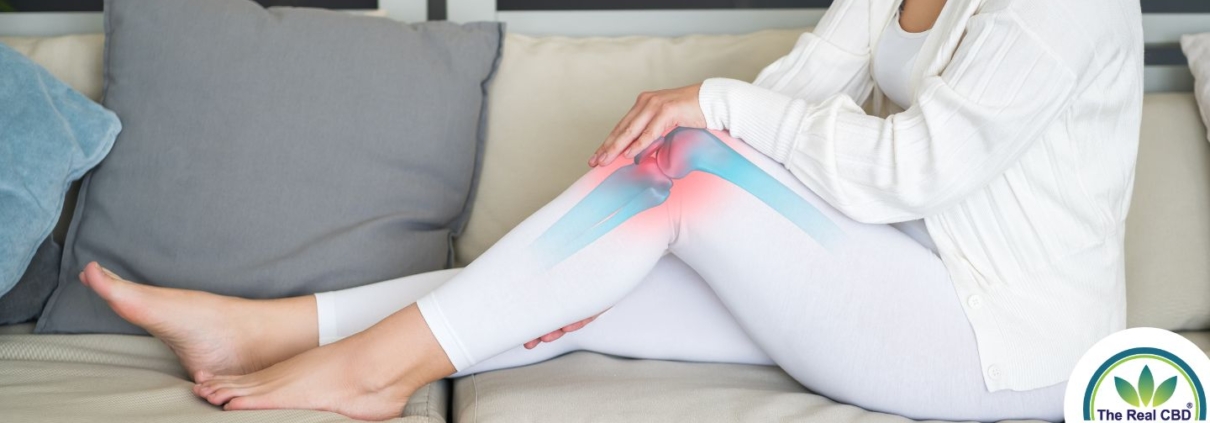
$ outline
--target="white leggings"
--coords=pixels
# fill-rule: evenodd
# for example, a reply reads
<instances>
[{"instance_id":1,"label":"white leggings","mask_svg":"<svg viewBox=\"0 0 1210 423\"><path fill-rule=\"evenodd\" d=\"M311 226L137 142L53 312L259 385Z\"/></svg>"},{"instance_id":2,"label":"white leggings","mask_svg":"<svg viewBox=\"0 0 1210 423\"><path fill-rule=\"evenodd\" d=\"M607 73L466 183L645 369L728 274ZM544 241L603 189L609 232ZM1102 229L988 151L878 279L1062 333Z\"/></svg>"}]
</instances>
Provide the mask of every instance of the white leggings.
<instances>
[{"instance_id":1,"label":"white leggings","mask_svg":"<svg viewBox=\"0 0 1210 423\"><path fill-rule=\"evenodd\" d=\"M1061 420L1064 384L1027 391L988 391L984 384L974 336L941 260L928 248L894 227L858 223L837 212L795 179L784 167L737 140L717 132L718 139L763 174L746 176L713 169L704 162L722 157L692 157L663 150L647 151L640 166L621 158L609 166L591 170L559 196L516 227L468 267L411 276L348 290L317 294L321 345L363 330L414 301L460 375L536 363L578 349L634 358L778 365L807 388L834 400L918 419L979 420L1030 418ZM619 194L597 186L618 183L609 176L629 165L623 173L649 166L673 177L669 196L659 174L645 174L621 184L647 184L654 188ZM613 307L585 329L527 351L520 344ZM599 236L559 243L553 256L542 240L566 228L601 229ZM775 199L757 186L769 176L798 197ZM602 205L590 193L621 211L586 215L576 204ZM813 207L826 220L803 223L803 213L786 207ZM641 212L607 225L609 218L620 216L638 200ZM670 172L679 159L706 171ZM575 214L592 217L577 227ZM829 225L835 226L816 233L812 224Z\"/></svg>"}]
</instances>

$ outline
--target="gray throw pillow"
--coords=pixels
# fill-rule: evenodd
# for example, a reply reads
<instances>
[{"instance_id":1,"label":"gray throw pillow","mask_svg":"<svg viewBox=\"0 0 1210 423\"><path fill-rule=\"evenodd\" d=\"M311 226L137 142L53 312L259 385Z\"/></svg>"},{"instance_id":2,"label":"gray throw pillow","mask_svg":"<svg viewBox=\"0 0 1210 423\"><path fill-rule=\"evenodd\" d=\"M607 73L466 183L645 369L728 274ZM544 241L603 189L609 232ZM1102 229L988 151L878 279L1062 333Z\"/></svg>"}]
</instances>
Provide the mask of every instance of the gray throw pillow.
<instances>
[{"instance_id":1,"label":"gray throw pillow","mask_svg":"<svg viewBox=\"0 0 1210 423\"><path fill-rule=\"evenodd\" d=\"M109 0L105 1L106 43L104 103L126 124L109 157L85 179L65 245L59 284L39 321L37 333L145 333L112 313L102 300L75 279L81 268L94 259L127 279L161 286L192 289L250 298L275 298L341 289L446 267L450 259L451 241L465 221L481 154L486 89L498 62L503 28L497 23L456 24L443 22L404 24L389 19L304 8L263 8L250 0Z\"/></svg>"}]
</instances>

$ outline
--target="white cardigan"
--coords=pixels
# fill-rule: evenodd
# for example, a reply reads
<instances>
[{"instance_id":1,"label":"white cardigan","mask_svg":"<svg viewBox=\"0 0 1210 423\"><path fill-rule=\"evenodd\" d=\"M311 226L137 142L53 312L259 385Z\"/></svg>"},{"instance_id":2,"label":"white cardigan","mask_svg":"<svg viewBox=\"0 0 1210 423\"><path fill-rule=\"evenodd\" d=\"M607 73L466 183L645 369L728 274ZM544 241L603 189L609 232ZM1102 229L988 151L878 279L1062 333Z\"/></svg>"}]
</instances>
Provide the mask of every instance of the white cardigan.
<instances>
[{"instance_id":1,"label":"white cardigan","mask_svg":"<svg viewBox=\"0 0 1210 423\"><path fill-rule=\"evenodd\" d=\"M924 218L976 335L987 389L1029 390L1065 381L1078 358L1097 340L1126 326L1123 244L1124 224L1131 196L1142 106L1143 43L1140 6L1138 0L948 0L921 51L910 80L914 101L907 110L884 117L894 105L876 90L870 71L871 50L900 0L836 0L813 32L802 35L792 52L764 69L754 83L710 78L701 86L700 103L710 129L724 129L781 163L823 199L858 222L887 223ZM872 95L876 117L857 106Z\"/></svg>"}]
</instances>

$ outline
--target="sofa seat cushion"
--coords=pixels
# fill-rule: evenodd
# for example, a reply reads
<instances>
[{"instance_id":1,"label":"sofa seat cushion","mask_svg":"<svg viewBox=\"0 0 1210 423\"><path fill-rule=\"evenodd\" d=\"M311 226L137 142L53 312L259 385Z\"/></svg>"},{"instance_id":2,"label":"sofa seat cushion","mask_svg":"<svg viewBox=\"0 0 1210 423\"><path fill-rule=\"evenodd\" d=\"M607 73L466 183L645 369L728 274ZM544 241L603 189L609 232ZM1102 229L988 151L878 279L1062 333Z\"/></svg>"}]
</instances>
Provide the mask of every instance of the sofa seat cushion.
<instances>
[{"instance_id":1,"label":"sofa seat cushion","mask_svg":"<svg viewBox=\"0 0 1210 423\"><path fill-rule=\"evenodd\" d=\"M8 422L52 421L57 422L150 422L354 422L335 413L292 410L225 412L194 396L184 370L170 350L158 340L149 337L120 335L31 335L32 325L0 327L0 410L1 420ZM404 417L392 421L414 423L443 423L448 405L449 382L440 381L422 388L411 399L404 411Z\"/></svg>"},{"instance_id":2,"label":"sofa seat cushion","mask_svg":"<svg viewBox=\"0 0 1210 423\"><path fill-rule=\"evenodd\" d=\"M454 381L453 417L455 422L495 423L520 421L565 423L599 421L652 422L686 421L701 422L745 422L768 421L793 422L912 422L904 417L867 411L855 406L837 403L808 391L777 367L764 366L625 359L588 352L577 352L535 365L468 376Z\"/></svg>"},{"instance_id":3,"label":"sofa seat cushion","mask_svg":"<svg viewBox=\"0 0 1210 423\"><path fill-rule=\"evenodd\" d=\"M1197 332L1180 332L1181 335L1188 339L1210 356L1210 331L1199 331Z\"/></svg>"},{"instance_id":4,"label":"sofa seat cushion","mask_svg":"<svg viewBox=\"0 0 1210 423\"><path fill-rule=\"evenodd\" d=\"M478 374L454 380L452 417L456 423L537 422L567 423L597 421L654 422L682 421L705 422L748 422L752 421L817 422L905 423L914 421L903 417L868 411L855 406L837 403L808 391L777 367L763 366L626 359L588 352L577 352L535 365ZM1204 350L1210 351L1210 332L1181 333Z\"/></svg>"}]
</instances>

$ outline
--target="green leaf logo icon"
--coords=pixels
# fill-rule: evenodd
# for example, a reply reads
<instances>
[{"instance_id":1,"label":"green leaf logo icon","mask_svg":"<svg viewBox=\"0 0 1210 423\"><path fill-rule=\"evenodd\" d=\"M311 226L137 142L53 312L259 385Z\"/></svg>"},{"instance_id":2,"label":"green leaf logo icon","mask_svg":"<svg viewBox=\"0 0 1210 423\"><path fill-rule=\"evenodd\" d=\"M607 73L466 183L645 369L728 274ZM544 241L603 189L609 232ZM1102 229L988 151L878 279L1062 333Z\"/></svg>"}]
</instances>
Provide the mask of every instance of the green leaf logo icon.
<instances>
[{"instance_id":1,"label":"green leaf logo icon","mask_svg":"<svg viewBox=\"0 0 1210 423\"><path fill-rule=\"evenodd\" d=\"M1173 394L1175 390L1177 382L1176 376L1173 376L1161 384L1157 389L1154 395L1153 402L1154 402L1153 406L1158 407L1168 400Z\"/></svg>"},{"instance_id":2,"label":"green leaf logo icon","mask_svg":"<svg viewBox=\"0 0 1210 423\"><path fill-rule=\"evenodd\" d=\"M1148 366L1144 366L1138 380L1137 389L1127 381L1119 377L1115 377L1115 387L1122 400L1136 407L1145 406L1158 407L1171 398L1175 390L1177 378L1174 376L1166 380L1157 388L1154 384L1154 378Z\"/></svg>"},{"instance_id":3,"label":"green leaf logo icon","mask_svg":"<svg viewBox=\"0 0 1210 423\"><path fill-rule=\"evenodd\" d=\"M1139 407L1139 398L1136 391L1132 385L1119 377L1114 377L1117 391L1121 399L1135 407Z\"/></svg>"},{"instance_id":4,"label":"green leaf logo icon","mask_svg":"<svg viewBox=\"0 0 1210 423\"><path fill-rule=\"evenodd\" d=\"M1149 404L1152 398L1154 391L1154 383L1152 374L1148 366L1144 366L1138 382L1138 391L1140 398L1140 402L1143 406Z\"/></svg>"}]
</instances>

